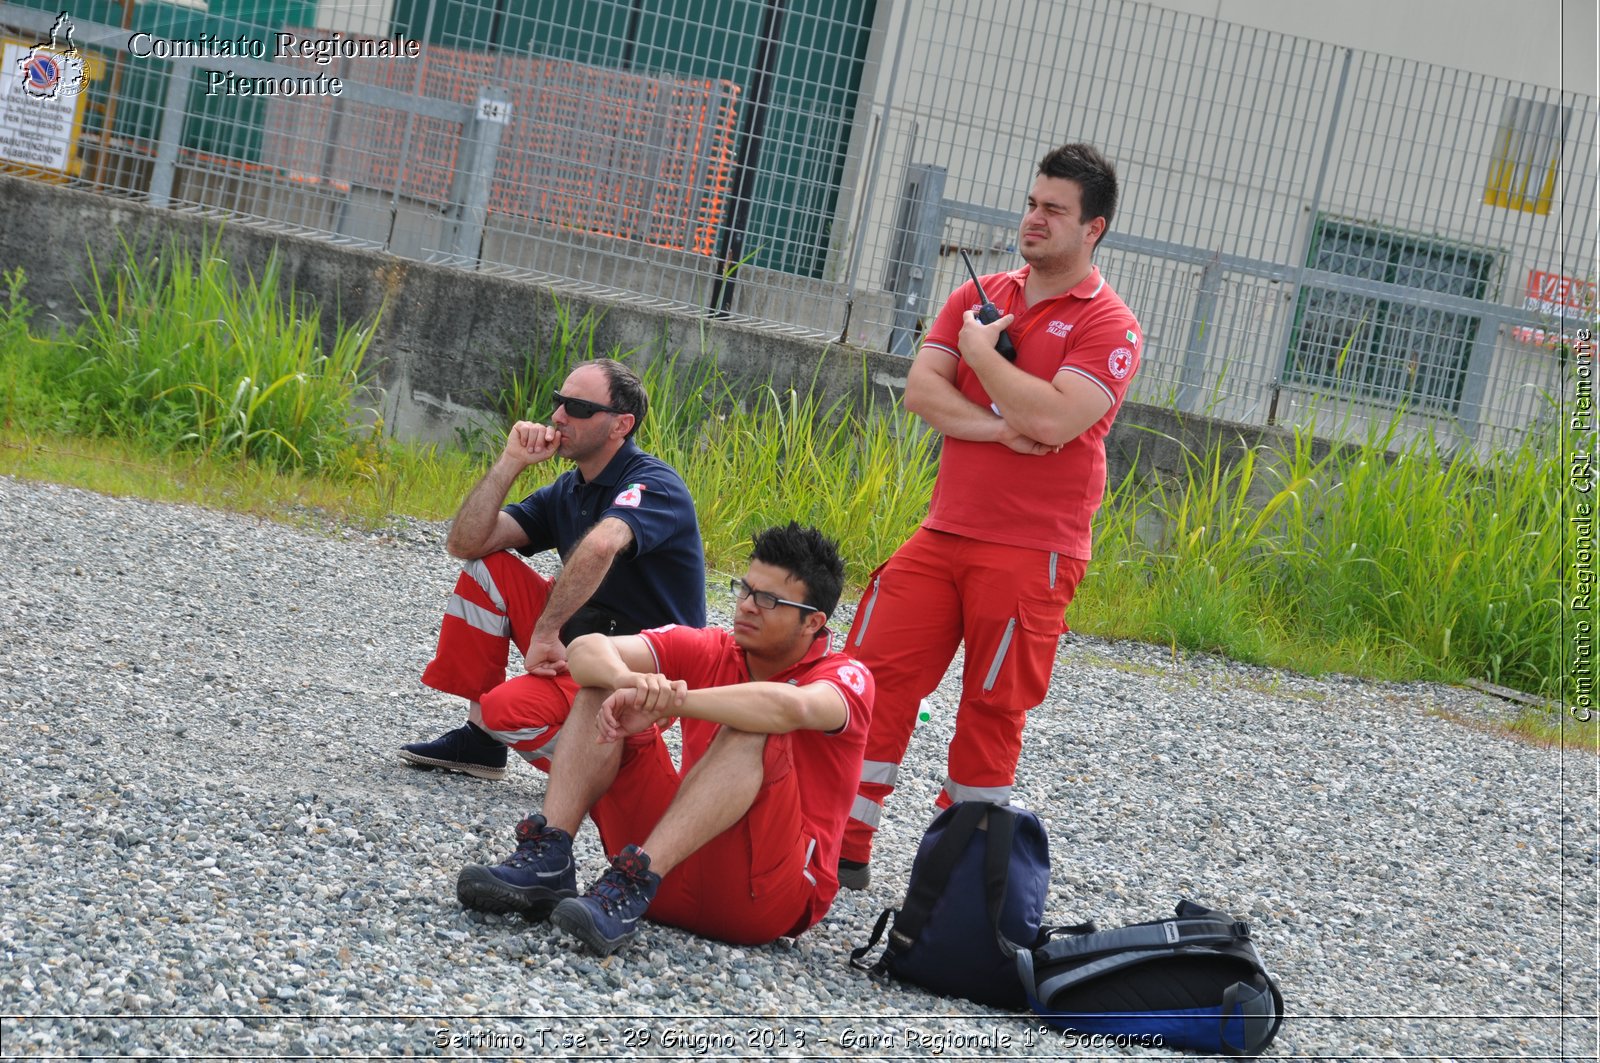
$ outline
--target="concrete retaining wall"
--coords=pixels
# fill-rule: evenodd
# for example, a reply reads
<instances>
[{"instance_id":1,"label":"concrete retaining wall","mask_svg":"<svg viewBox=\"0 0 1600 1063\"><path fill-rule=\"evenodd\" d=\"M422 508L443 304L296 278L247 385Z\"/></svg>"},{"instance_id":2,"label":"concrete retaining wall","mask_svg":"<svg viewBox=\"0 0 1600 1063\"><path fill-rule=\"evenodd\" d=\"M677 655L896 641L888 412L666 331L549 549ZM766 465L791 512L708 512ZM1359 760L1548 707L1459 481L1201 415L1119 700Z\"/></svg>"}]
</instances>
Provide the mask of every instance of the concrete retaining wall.
<instances>
[{"instance_id":1,"label":"concrete retaining wall","mask_svg":"<svg viewBox=\"0 0 1600 1063\"><path fill-rule=\"evenodd\" d=\"M122 261L129 246L148 256L159 254L174 240L193 250L215 241L226 257L258 274L275 250L285 282L322 308L326 331L345 321L369 320L383 311L368 361L383 392L381 405L388 428L402 438L447 440L485 409L510 370L545 352L558 327L558 303L571 322L595 314L595 350L604 354L614 346L652 358L678 353L681 358L713 358L733 380L806 389L814 380L828 400L862 395L863 382L882 399L903 389L907 360L843 345L828 345L719 321L550 290L525 281L472 273L194 215L0 174L0 269L25 268L27 299L66 324L78 322L91 260L103 270ZM1183 468L1183 452L1270 442L1283 433L1129 403L1108 439L1108 462L1113 483L1136 467L1142 476L1171 474Z\"/></svg>"}]
</instances>

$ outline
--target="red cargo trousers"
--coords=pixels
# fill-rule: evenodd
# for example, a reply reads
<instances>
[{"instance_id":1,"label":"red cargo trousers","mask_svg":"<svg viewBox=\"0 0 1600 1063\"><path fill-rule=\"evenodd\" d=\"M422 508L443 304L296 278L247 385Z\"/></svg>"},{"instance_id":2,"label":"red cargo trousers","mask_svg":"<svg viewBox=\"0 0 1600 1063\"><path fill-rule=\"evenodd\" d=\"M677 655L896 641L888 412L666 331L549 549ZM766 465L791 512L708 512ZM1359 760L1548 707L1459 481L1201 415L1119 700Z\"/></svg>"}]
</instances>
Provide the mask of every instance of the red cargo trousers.
<instances>
[{"instance_id":1,"label":"red cargo trousers","mask_svg":"<svg viewBox=\"0 0 1600 1063\"><path fill-rule=\"evenodd\" d=\"M422 674L424 685L480 703L483 729L537 767L547 771L556 736L569 714L579 686L568 676L546 677L523 674L506 681L509 646L513 643L525 655L535 623L544 610L552 583L510 552L501 551L464 565L446 609L435 655Z\"/></svg>"},{"instance_id":2,"label":"red cargo trousers","mask_svg":"<svg viewBox=\"0 0 1600 1063\"><path fill-rule=\"evenodd\" d=\"M1086 569L1086 561L1047 551L987 542L921 527L873 576L859 605L845 649L873 671L877 692L858 793L845 833L841 858L865 863L870 857L872 840L915 728L919 704L941 682L959 644L965 643L961 696L947 758L947 775L936 803L942 808L957 800L1009 801L1027 713L1044 701L1067 608Z\"/></svg>"}]
</instances>

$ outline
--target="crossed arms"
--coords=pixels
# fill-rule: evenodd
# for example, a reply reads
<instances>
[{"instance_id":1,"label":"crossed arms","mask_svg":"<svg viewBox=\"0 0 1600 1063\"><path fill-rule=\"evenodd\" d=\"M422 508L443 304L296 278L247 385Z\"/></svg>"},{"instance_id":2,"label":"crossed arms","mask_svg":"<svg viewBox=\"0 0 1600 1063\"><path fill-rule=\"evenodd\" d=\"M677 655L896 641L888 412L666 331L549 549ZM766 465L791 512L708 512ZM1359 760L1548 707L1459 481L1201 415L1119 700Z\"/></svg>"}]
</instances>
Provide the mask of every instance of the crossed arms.
<instances>
[{"instance_id":1,"label":"crossed arms","mask_svg":"<svg viewBox=\"0 0 1600 1063\"><path fill-rule=\"evenodd\" d=\"M944 435L965 440L1000 443L1021 454L1041 454L1053 452L1091 427L1110 409L1111 401L1101 389L1076 373L1058 371L1052 380L1041 379L1005 360L994 347L999 334L1014 318L1008 314L986 326L967 310L959 338L960 353L1001 412L999 416L969 400L956 385L957 360L947 350L926 346L920 349L909 372L904 405Z\"/></svg>"},{"instance_id":2,"label":"crossed arms","mask_svg":"<svg viewBox=\"0 0 1600 1063\"><path fill-rule=\"evenodd\" d=\"M569 673L580 685L611 691L600 708L600 741L612 742L654 726L658 721L684 715L751 733L780 734L800 730L836 731L848 722L848 708L842 693L826 681L797 686L786 683L755 681L691 690L684 681L671 679L656 670L655 655L646 639L640 636L607 636L592 634L575 639L568 648Z\"/></svg>"}]
</instances>

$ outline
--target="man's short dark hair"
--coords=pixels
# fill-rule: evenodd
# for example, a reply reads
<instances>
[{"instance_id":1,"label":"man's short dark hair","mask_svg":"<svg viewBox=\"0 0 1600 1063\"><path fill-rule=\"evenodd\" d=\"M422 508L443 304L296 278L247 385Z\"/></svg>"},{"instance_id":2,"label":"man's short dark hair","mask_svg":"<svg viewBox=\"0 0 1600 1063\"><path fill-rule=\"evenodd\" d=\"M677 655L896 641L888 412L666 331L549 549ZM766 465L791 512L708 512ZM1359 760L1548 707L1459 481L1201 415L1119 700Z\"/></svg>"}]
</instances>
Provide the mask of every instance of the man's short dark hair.
<instances>
[{"instance_id":1,"label":"man's short dark hair","mask_svg":"<svg viewBox=\"0 0 1600 1063\"><path fill-rule=\"evenodd\" d=\"M629 367L617 360L608 358L597 358L588 363L601 369L606 377L610 394L609 405L624 412L634 414L635 421L628 433L629 439L643 422L648 410L648 399L640 379Z\"/></svg>"},{"instance_id":2,"label":"man's short dark hair","mask_svg":"<svg viewBox=\"0 0 1600 1063\"><path fill-rule=\"evenodd\" d=\"M785 526L775 526L758 533L754 538L751 559L788 571L792 577L804 583L807 589L805 603L819 610L826 616L831 616L838 603L844 580L844 567L835 543L814 528L791 522Z\"/></svg>"},{"instance_id":3,"label":"man's short dark hair","mask_svg":"<svg viewBox=\"0 0 1600 1063\"><path fill-rule=\"evenodd\" d=\"M1104 219L1108 230L1116 210L1118 195L1118 182L1113 164L1093 146L1082 143L1072 143L1055 148L1045 155L1038 164L1038 175L1047 177L1071 180L1079 185L1081 193L1081 220L1087 221L1098 217Z\"/></svg>"}]
</instances>

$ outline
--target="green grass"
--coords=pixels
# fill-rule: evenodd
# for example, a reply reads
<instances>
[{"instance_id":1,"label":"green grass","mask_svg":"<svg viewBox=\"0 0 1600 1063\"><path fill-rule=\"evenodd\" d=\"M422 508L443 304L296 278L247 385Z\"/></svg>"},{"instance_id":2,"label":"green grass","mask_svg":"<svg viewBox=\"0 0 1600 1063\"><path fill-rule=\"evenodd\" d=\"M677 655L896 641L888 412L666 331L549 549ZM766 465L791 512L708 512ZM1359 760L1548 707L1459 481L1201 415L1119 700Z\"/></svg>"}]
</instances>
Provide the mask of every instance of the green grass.
<instances>
[{"instance_id":1,"label":"green grass","mask_svg":"<svg viewBox=\"0 0 1600 1063\"><path fill-rule=\"evenodd\" d=\"M263 462L281 468L324 469L349 461L366 433L352 401L360 392L362 366L375 322L339 329L333 345L324 350L319 313L280 290L279 263L274 255L259 277L240 278L213 245L194 256L175 245L154 258L125 245L123 262L107 276L91 264L91 287L79 296L87 315L84 326L68 334L35 338L28 327L31 311L21 293L24 277L20 269L6 276L7 306L0 314L0 340L6 341L5 421L98 437L147 440L165 447L190 449L215 458Z\"/></svg>"},{"instance_id":2,"label":"green grass","mask_svg":"<svg viewBox=\"0 0 1600 1063\"><path fill-rule=\"evenodd\" d=\"M638 442L679 469L697 503L710 566L736 572L757 529L789 518L816 525L838 540L856 586L911 533L925 512L936 466L931 433L897 406L820 398L818 389L739 388L710 359L642 358L635 352L596 350L594 318L560 318L556 334L504 377L497 405L449 447L398 444L363 415L363 361L374 322L343 327L328 350L316 314L283 293L274 263L259 277L242 277L210 249L194 257L168 252L153 270L128 257L83 295L88 324L61 334L34 327L20 270L4 276L0 322L0 473L73 483L103 492L204 503L304 522L312 514L379 527L394 514L445 520L499 450L510 421L548 416L549 396L576 362L605 353L640 365L652 405ZM1561 490L1573 438L1537 438L1489 460L1451 459L1426 435L1397 445L1397 420L1358 446L1325 451L1303 430L1281 445L1189 456L1183 474L1155 484L1131 477L1112 487L1096 524L1096 556L1067 618L1074 629L1316 673L1336 671L1396 679L1483 679L1554 699L1563 693ZM516 489L529 492L558 471L551 464L530 469Z\"/></svg>"},{"instance_id":3,"label":"green grass","mask_svg":"<svg viewBox=\"0 0 1600 1063\"><path fill-rule=\"evenodd\" d=\"M1189 457L1185 474L1176 482L1147 486L1130 478L1110 492L1100 523L1097 554L1074 609L1083 628L1229 654L1245 660L1404 678L1483 679L1547 697L1559 696L1563 645L1561 459L1579 440L1539 437L1484 461L1466 455L1450 461L1430 435L1396 444L1397 418L1359 446L1337 448L1317 458L1310 430L1302 429L1278 450L1246 449L1230 464L1216 454ZM1152 543L1146 528L1164 524L1166 532Z\"/></svg>"}]
</instances>

